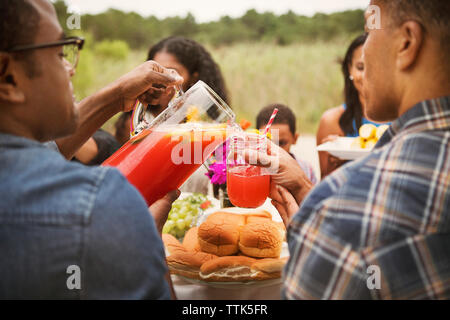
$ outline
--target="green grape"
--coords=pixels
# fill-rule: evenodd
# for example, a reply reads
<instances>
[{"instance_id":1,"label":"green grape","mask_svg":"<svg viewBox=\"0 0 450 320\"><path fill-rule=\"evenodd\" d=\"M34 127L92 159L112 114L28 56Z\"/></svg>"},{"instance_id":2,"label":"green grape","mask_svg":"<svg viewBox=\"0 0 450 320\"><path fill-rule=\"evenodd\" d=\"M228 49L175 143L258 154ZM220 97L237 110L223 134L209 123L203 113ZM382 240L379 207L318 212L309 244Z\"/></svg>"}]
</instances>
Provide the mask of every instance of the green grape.
<instances>
[{"instance_id":1,"label":"green grape","mask_svg":"<svg viewBox=\"0 0 450 320\"><path fill-rule=\"evenodd\" d=\"M170 220L174 221L178 221L176 220L180 219L179 214L175 212L174 212L169 216Z\"/></svg>"},{"instance_id":2,"label":"green grape","mask_svg":"<svg viewBox=\"0 0 450 320\"><path fill-rule=\"evenodd\" d=\"M168 228L167 224L165 224L162 230L162 233L166 234L170 232L170 228Z\"/></svg>"},{"instance_id":3,"label":"green grape","mask_svg":"<svg viewBox=\"0 0 450 320\"><path fill-rule=\"evenodd\" d=\"M180 219L181 219L185 218L189 211L189 209L185 207L186 208L181 209L178 213L179 220Z\"/></svg>"},{"instance_id":4,"label":"green grape","mask_svg":"<svg viewBox=\"0 0 450 320\"><path fill-rule=\"evenodd\" d=\"M175 225L175 222L171 220L167 220L163 228L163 233L167 233L171 231ZM167 231L168 232L164 232L164 227Z\"/></svg>"},{"instance_id":5,"label":"green grape","mask_svg":"<svg viewBox=\"0 0 450 320\"><path fill-rule=\"evenodd\" d=\"M201 214L204 210L200 208L201 204L208 200L207 196L200 193L194 193L188 197L174 201L166 223L163 229L166 234L167 232L180 239L184 236L186 232L198 219L199 214Z\"/></svg>"},{"instance_id":6,"label":"green grape","mask_svg":"<svg viewBox=\"0 0 450 320\"><path fill-rule=\"evenodd\" d=\"M185 221L183 219L179 219L176 221L176 225L179 230L184 230L186 226Z\"/></svg>"},{"instance_id":7,"label":"green grape","mask_svg":"<svg viewBox=\"0 0 450 320\"><path fill-rule=\"evenodd\" d=\"M184 219L186 227L192 226L191 225L191 224L193 220L194 217L192 216L194 215L188 214Z\"/></svg>"},{"instance_id":8,"label":"green grape","mask_svg":"<svg viewBox=\"0 0 450 320\"><path fill-rule=\"evenodd\" d=\"M178 200L176 201L172 204L172 208L179 209L181 208L182 202L181 204Z\"/></svg>"}]
</instances>

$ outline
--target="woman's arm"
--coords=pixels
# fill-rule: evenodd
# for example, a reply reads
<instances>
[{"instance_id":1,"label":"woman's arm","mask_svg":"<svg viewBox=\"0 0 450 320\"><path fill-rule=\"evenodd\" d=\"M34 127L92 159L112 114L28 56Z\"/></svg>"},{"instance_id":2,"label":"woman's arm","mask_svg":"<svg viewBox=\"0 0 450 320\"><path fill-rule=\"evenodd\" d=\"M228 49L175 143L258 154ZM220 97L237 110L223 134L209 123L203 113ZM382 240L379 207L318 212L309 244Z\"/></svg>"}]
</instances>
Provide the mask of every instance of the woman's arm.
<instances>
[{"instance_id":1,"label":"woman's arm","mask_svg":"<svg viewBox=\"0 0 450 320\"><path fill-rule=\"evenodd\" d=\"M328 110L322 115L316 137L316 141L317 145L319 145L334 139L338 136L344 136L344 133L340 127L339 120L344 110L343 106L339 106ZM329 153L321 151L319 153L319 157L321 173L321 178L323 179L329 174L335 170L345 162L330 155Z\"/></svg>"}]
</instances>

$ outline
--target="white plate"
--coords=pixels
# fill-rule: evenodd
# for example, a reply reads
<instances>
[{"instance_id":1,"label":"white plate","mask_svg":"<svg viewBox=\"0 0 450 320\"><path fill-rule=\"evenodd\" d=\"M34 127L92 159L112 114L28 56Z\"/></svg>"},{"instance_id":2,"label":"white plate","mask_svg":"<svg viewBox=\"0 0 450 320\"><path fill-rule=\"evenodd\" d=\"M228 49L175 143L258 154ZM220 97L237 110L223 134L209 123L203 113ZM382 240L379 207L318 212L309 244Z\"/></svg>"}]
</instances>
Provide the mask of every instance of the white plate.
<instances>
[{"instance_id":1,"label":"white plate","mask_svg":"<svg viewBox=\"0 0 450 320\"><path fill-rule=\"evenodd\" d=\"M355 160L366 156L372 151L369 149L355 149L350 147L355 138L345 137L340 137L335 140L327 142L317 147L317 151L325 151L329 153L333 156L343 160Z\"/></svg>"}]
</instances>

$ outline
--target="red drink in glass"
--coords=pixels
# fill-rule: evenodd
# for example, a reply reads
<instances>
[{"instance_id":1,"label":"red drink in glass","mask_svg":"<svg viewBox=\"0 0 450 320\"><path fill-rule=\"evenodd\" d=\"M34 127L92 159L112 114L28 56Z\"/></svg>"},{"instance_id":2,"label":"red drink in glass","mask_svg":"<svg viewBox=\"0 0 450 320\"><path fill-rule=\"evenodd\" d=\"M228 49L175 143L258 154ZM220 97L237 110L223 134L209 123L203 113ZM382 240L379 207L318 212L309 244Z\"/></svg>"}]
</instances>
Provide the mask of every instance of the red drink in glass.
<instances>
[{"instance_id":1,"label":"red drink in glass","mask_svg":"<svg viewBox=\"0 0 450 320\"><path fill-rule=\"evenodd\" d=\"M256 208L263 205L269 194L270 188L270 175L264 174L261 168L259 167L249 165L247 166L235 166L227 171L227 190L229 198L232 204L238 207L247 208Z\"/></svg>"},{"instance_id":2,"label":"red drink in glass","mask_svg":"<svg viewBox=\"0 0 450 320\"><path fill-rule=\"evenodd\" d=\"M226 138L226 125L214 125L194 126L187 124L182 125L162 126L152 129L146 129L132 139L102 164L117 167L131 183L138 189L149 205L161 198L170 191L177 189L185 182L190 175L196 171L199 167Z\"/></svg>"}]
</instances>

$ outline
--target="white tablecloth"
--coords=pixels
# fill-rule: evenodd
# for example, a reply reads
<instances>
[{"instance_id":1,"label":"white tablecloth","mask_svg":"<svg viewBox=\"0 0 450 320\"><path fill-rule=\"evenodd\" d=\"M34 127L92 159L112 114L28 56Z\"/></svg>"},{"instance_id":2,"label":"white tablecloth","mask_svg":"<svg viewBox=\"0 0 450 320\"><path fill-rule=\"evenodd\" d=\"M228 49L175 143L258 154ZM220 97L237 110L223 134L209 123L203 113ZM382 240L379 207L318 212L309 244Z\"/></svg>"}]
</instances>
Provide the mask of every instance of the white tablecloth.
<instances>
[{"instance_id":1,"label":"white tablecloth","mask_svg":"<svg viewBox=\"0 0 450 320\"><path fill-rule=\"evenodd\" d=\"M271 285L262 287L256 286L243 288L242 285L238 286L231 286L228 288L218 288L207 285L194 284L175 275L171 275L176 295L179 300L280 300L281 283Z\"/></svg>"}]
</instances>

